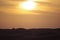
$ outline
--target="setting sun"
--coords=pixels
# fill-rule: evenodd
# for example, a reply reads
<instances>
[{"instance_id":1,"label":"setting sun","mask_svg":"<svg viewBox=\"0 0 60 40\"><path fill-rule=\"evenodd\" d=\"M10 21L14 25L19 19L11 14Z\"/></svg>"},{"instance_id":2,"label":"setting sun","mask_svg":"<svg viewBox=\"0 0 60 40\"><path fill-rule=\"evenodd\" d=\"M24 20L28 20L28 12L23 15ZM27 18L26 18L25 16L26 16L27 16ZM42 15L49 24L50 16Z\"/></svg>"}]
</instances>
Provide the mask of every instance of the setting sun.
<instances>
[{"instance_id":1,"label":"setting sun","mask_svg":"<svg viewBox=\"0 0 60 40\"><path fill-rule=\"evenodd\" d=\"M26 1L24 2L20 4L22 5L19 5L22 9L27 10L32 10L36 7L36 3L32 1Z\"/></svg>"}]
</instances>

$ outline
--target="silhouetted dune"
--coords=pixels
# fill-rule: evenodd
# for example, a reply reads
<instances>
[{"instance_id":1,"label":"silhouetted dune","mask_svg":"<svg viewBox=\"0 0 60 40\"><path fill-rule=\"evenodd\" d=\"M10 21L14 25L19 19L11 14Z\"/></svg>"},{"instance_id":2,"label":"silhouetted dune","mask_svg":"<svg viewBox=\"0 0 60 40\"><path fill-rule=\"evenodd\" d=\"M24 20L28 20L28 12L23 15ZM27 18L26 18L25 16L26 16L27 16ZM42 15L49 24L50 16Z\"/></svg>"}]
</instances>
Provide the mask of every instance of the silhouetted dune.
<instances>
[{"instance_id":1,"label":"silhouetted dune","mask_svg":"<svg viewBox=\"0 0 60 40\"><path fill-rule=\"evenodd\" d=\"M60 29L26 29L21 28L17 29L0 29L0 40L60 40Z\"/></svg>"}]
</instances>

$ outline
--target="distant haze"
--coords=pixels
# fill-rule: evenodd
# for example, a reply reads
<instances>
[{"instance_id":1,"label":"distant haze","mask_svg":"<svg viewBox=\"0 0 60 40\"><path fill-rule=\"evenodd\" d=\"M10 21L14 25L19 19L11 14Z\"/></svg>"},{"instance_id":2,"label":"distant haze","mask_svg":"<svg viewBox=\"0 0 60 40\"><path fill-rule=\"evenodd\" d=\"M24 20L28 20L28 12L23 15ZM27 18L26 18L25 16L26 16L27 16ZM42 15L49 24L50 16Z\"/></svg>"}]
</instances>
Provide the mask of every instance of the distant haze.
<instances>
[{"instance_id":1,"label":"distant haze","mask_svg":"<svg viewBox=\"0 0 60 40\"><path fill-rule=\"evenodd\" d=\"M22 11L21 12L21 8L20 10L18 6L19 2L22 2L19 0L20 1L14 0L16 1L10 0L0 0L0 28L4 28L2 29L7 28L60 28L60 0L46 0L40 1L38 2L37 0L38 5L36 9L28 12L24 11L26 12ZM41 3L40 4L40 2L41 2ZM30 15L30 13L31 13L31 14Z\"/></svg>"}]
</instances>

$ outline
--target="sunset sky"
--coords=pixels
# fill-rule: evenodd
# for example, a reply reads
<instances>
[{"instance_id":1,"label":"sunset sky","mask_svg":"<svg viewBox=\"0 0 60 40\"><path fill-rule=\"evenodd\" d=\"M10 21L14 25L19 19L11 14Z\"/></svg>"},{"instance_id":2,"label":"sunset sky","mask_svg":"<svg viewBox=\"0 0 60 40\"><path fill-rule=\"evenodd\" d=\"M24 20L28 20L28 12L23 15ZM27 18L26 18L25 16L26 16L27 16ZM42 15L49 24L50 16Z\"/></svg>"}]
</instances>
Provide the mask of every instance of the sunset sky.
<instances>
[{"instance_id":1,"label":"sunset sky","mask_svg":"<svg viewBox=\"0 0 60 40\"><path fill-rule=\"evenodd\" d=\"M34 9L29 10L25 9L27 8L23 9L23 5L21 8L22 3L26 1L29 1L27 0L0 0L0 28L59 28L60 26L60 0L33 0L36 4ZM30 7L28 4L27 7Z\"/></svg>"}]
</instances>

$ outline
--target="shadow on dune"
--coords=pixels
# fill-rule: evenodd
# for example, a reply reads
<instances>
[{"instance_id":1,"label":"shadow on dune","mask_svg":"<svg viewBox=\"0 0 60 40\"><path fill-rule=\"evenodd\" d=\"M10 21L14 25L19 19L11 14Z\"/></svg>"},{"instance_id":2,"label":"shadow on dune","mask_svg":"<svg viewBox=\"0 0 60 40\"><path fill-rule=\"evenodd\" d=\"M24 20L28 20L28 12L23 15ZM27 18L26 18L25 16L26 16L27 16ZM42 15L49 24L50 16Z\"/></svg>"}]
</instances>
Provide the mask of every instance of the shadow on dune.
<instances>
[{"instance_id":1,"label":"shadow on dune","mask_svg":"<svg viewBox=\"0 0 60 40\"><path fill-rule=\"evenodd\" d=\"M19 28L17 29L0 29L0 40L60 40L60 37L59 39L60 35L60 29L27 29Z\"/></svg>"}]
</instances>

